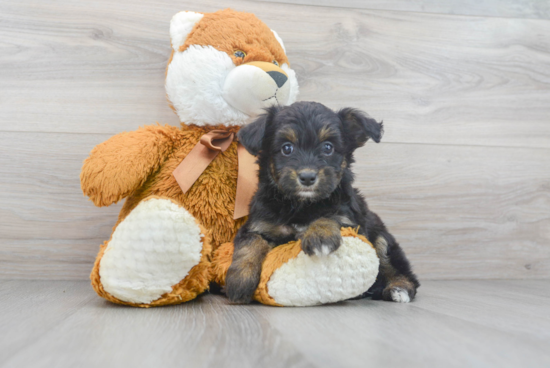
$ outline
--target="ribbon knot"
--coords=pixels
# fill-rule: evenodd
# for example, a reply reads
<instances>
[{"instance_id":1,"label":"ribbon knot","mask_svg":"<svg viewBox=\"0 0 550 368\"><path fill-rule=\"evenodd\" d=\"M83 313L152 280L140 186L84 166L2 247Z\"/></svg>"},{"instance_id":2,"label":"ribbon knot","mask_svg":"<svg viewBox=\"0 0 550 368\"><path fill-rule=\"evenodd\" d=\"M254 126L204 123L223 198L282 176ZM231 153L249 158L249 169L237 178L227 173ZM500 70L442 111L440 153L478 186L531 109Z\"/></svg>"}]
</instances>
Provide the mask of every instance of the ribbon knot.
<instances>
[{"instance_id":1,"label":"ribbon knot","mask_svg":"<svg viewBox=\"0 0 550 368\"><path fill-rule=\"evenodd\" d=\"M186 193L220 152L225 152L229 147L235 138L235 134L231 132L223 130L213 130L201 136L200 140L173 172L172 174L175 178L183 192ZM234 214L233 218L237 219L248 215L249 209L249 204L257 188L258 182L257 174L258 168L255 157L250 154L239 142L237 149L238 161L238 176L236 193Z\"/></svg>"}]
</instances>

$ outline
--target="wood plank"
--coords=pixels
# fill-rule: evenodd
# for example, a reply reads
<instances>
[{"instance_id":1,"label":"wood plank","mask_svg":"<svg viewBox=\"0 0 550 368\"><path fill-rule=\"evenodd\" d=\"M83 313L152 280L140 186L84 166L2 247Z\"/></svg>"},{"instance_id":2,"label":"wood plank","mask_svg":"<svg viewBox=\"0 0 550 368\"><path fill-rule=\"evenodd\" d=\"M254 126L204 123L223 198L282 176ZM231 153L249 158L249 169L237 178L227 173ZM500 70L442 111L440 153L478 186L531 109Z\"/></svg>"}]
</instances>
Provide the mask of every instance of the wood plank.
<instances>
[{"instance_id":1,"label":"wood plank","mask_svg":"<svg viewBox=\"0 0 550 368\"><path fill-rule=\"evenodd\" d=\"M461 281L427 282L427 288L422 287L420 291L422 299L430 299L429 303L419 303L414 305L426 310L475 323L504 332L535 339L542 342L550 342L550 316L548 312L550 305L550 282L546 280L534 280L527 282L520 280L467 280ZM515 318L515 316L526 316L523 318Z\"/></svg>"},{"instance_id":2,"label":"wood plank","mask_svg":"<svg viewBox=\"0 0 550 368\"><path fill-rule=\"evenodd\" d=\"M278 32L285 41L292 64L298 73L302 100L316 100L335 108L349 105L365 109L376 118L386 120L386 142L536 147L550 147L550 87L550 21L542 20L487 18L388 11L318 7L234 0L223 5L254 12ZM0 3L4 21L0 24L0 37L5 40L0 53L0 131L84 132L113 134L157 121L177 125L177 119L166 103L163 88L165 63L169 54L168 23L171 16L181 9L212 11L222 7L218 1L205 0L199 4L190 1L128 2L64 0L49 4L32 0L11 0Z\"/></svg>"},{"instance_id":3,"label":"wood plank","mask_svg":"<svg viewBox=\"0 0 550 368\"><path fill-rule=\"evenodd\" d=\"M116 221L121 204L115 205L105 208L97 208L81 193L79 176L82 163L94 146L107 139L109 135L41 133L1 133L0 138L3 146L0 150L0 272L1 278L52 279L87 279L100 244L107 240Z\"/></svg>"},{"instance_id":4,"label":"wood plank","mask_svg":"<svg viewBox=\"0 0 550 368\"><path fill-rule=\"evenodd\" d=\"M421 279L516 278L550 278L550 214L548 210L550 203L550 150L541 149L459 146L369 143L358 152L354 170L357 174L357 185L367 197L371 208L381 216L409 255ZM82 161L93 146L108 138L109 135L5 132L0 137L0 278L87 279L99 245L109 237L120 207L96 208L82 196L78 179Z\"/></svg>"},{"instance_id":5,"label":"wood plank","mask_svg":"<svg viewBox=\"0 0 550 368\"><path fill-rule=\"evenodd\" d=\"M51 327L39 335L34 335L34 328L29 322L35 318L31 313L42 306L36 304L19 312L3 313L20 325L17 336L26 336L24 349L6 350L7 345L0 345L2 351L7 352L7 359L0 360L0 367L75 367L172 367L176 366L205 367L235 366L244 367L313 367L304 356L291 345L264 319L246 307L232 306L219 296L209 296L176 307L144 309L117 306L97 297L89 285L82 282L41 282L45 290L42 294L47 310L58 318L63 318L62 323ZM85 288L87 297L83 306L69 315L63 315L51 305L67 305L66 297L48 298L48 294L66 284ZM10 293L11 302L27 289L25 282L23 287ZM1 303L2 307L20 305L13 303Z\"/></svg>"},{"instance_id":6,"label":"wood plank","mask_svg":"<svg viewBox=\"0 0 550 368\"><path fill-rule=\"evenodd\" d=\"M144 310L111 304L95 296L87 282L38 282L20 281L0 284L0 320L7 333L0 337L1 367L111 367L130 366L138 368L155 366L228 367L362 367L400 366L415 367L443 366L448 367L542 367L550 364L548 348L550 323L547 313L550 302L548 293L550 281L449 281L425 282L416 301L407 305L365 299L311 308L277 308L259 305L232 305L222 296L206 295L192 302L177 306Z\"/></svg>"},{"instance_id":7,"label":"wood plank","mask_svg":"<svg viewBox=\"0 0 550 368\"><path fill-rule=\"evenodd\" d=\"M463 288L455 288L455 281L425 282L419 291L418 299L407 305L360 300L338 305L299 309L259 309L263 316L276 326L284 337L289 339L308 356L315 357L314 363L323 366L338 366L344 358L349 366L365 366L366 362L372 366L424 366L479 367L504 365L509 367L526 366L534 367L545 365L550 357L547 351L548 335L540 332L550 327L548 319L540 320L540 328L532 331L526 335L516 333L509 325L534 325L537 321L536 317L528 313L506 313L506 311L517 310L529 303L525 296L511 293L500 313L490 317L485 304L479 302L485 296L487 302L496 305L499 301L493 293L487 293L478 286L478 281L462 281ZM549 305L547 301L533 305L537 315L545 315ZM513 341L525 343L533 350L529 353ZM493 290L493 281L486 281L484 285ZM548 289L548 281L539 283ZM472 312L474 308L480 312L477 316ZM439 300L448 300L444 307ZM523 280L522 285L531 285ZM321 331L331 331L324 335ZM336 345L340 348L332 350Z\"/></svg>"},{"instance_id":8,"label":"wood plank","mask_svg":"<svg viewBox=\"0 0 550 368\"><path fill-rule=\"evenodd\" d=\"M90 291L91 287L88 282L77 282L4 281L0 282L0 324L2 331L0 335L0 366L7 362L8 358L28 349L30 345L39 340L53 329L79 310L90 301L96 298Z\"/></svg>"},{"instance_id":9,"label":"wood plank","mask_svg":"<svg viewBox=\"0 0 550 368\"><path fill-rule=\"evenodd\" d=\"M550 182L548 174L549 152L550 143L550 86L550 21L488 18L393 11L345 9L256 2L238 0L228 3L239 10L253 11L281 34L300 78L302 99L321 101L335 108L350 104L362 108L386 122L385 144L361 150L357 184L402 243L422 279L461 278L550 278L550 240L548 212ZM7 0L0 3L0 84L0 278L86 279L99 244L108 237L121 205L98 210L81 195L78 179L81 163L91 148L111 135L157 121L177 125L177 119L165 102L163 86L164 68L169 51L168 20L178 10L215 11L221 6L219 1L190 2L124 2L61 0L49 2Z\"/></svg>"},{"instance_id":10,"label":"wood plank","mask_svg":"<svg viewBox=\"0 0 550 368\"><path fill-rule=\"evenodd\" d=\"M545 19L550 19L550 5L548 2L535 0L488 0L481 1L473 0L416 0L414 1L406 0L304 0L257 0L272 3L296 4L319 6L352 8L376 10L386 10L412 12L479 16L522 18Z\"/></svg>"},{"instance_id":11,"label":"wood plank","mask_svg":"<svg viewBox=\"0 0 550 368\"><path fill-rule=\"evenodd\" d=\"M378 213L409 255L419 274L428 279L499 278L547 278L550 273L550 211L550 174L545 167L550 167L550 151L542 149L523 149L492 147L476 147L394 144L369 144L359 152L354 171L357 177L356 185L365 195L372 210Z\"/></svg>"}]
</instances>

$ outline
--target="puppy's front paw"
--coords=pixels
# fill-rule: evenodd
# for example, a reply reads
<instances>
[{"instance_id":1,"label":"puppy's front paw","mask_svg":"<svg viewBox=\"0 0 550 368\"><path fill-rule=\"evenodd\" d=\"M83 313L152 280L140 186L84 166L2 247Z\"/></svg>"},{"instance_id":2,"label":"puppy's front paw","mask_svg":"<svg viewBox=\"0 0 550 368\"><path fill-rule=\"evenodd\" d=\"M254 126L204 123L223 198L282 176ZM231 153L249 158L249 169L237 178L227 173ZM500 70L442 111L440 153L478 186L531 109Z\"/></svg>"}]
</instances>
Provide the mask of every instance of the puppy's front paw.
<instances>
[{"instance_id":1,"label":"puppy's front paw","mask_svg":"<svg viewBox=\"0 0 550 368\"><path fill-rule=\"evenodd\" d=\"M301 238L301 245L302 249L306 254L310 255L315 255L319 256L323 255L327 255L333 252L338 249L341 243L341 236L339 233L336 235L328 237L318 236L309 236Z\"/></svg>"},{"instance_id":2,"label":"puppy's front paw","mask_svg":"<svg viewBox=\"0 0 550 368\"><path fill-rule=\"evenodd\" d=\"M327 255L335 251L340 247L342 240L339 225L333 221L320 219L310 225L303 235L301 237L301 247L304 252L309 255Z\"/></svg>"},{"instance_id":3,"label":"puppy's front paw","mask_svg":"<svg viewBox=\"0 0 550 368\"><path fill-rule=\"evenodd\" d=\"M245 304L250 303L257 287L259 283L259 276L246 270L231 266L227 273L225 287L225 292L230 301L234 303Z\"/></svg>"}]
</instances>

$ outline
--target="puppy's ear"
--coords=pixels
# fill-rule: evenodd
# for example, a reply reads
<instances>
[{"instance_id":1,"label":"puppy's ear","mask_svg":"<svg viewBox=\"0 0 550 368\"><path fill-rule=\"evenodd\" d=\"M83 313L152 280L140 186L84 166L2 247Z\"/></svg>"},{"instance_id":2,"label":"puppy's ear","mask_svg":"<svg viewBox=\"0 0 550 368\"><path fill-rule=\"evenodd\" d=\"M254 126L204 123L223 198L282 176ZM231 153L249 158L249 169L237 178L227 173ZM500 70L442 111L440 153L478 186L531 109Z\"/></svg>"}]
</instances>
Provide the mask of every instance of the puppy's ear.
<instances>
[{"instance_id":1,"label":"puppy's ear","mask_svg":"<svg viewBox=\"0 0 550 368\"><path fill-rule=\"evenodd\" d=\"M277 113L278 109L275 105L267 109L266 108L266 113L261 115L253 122L243 127L238 131L237 136L239 141L247 150L251 155L257 156L260 151L262 147L262 143L265 132L266 126L276 113Z\"/></svg>"},{"instance_id":2,"label":"puppy's ear","mask_svg":"<svg viewBox=\"0 0 550 368\"><path fill-rule=\"evenodd\" d=\"M373 139L376 143L379 143L383 134L383 122L379 123L375 120L367 116L361 111L351 108L344 108L339 111L338 115L344 127L344 132L355 145L354 149L363 146L369 138Z\"/></svg>"}]
</instances>

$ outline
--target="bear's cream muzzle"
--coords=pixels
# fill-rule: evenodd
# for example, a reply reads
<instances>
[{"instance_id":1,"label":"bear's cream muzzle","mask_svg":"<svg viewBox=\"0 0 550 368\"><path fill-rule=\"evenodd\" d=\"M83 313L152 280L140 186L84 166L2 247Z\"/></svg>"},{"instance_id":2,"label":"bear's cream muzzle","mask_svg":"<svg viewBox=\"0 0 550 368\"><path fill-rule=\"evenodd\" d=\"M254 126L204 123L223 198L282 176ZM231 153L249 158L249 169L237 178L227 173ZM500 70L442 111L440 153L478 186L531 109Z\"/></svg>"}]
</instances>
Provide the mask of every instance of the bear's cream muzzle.
<instances>
[{"instance_id":1,"label":"bear's cream muzzle","mask_svg":"<svg viewBox=\"0 0 550 368\"><path fill-rule=\"evenodd\" d=\"M232 70L226 77L223 88L223 97L227 103L236 109L250 116L254 116L262 113L265 108L274 105L287 105L290 93L290 83L287 73L280 67L272 63L255 61L240 65Z\"/></svg>"}]
</instances>

